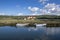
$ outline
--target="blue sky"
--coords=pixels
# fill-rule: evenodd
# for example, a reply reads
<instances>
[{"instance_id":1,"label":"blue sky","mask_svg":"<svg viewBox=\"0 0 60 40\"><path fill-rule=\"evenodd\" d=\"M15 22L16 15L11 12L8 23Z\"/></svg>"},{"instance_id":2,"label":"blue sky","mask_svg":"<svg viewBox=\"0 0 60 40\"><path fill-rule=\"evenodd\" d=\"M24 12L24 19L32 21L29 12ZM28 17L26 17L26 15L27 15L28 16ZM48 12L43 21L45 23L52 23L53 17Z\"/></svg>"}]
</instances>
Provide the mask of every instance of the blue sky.
<instances>
[{"instance_id":1,"label":"blue sky","mask_svg":"<svg viewBox=\"0 0 60 40\"><path fill-rule=\"evenodd\" d=\"M60 15L59 11L60 13L60 1L58 0L0 0L0 15L46 15L44 14L53 15L51 14L56 15Z\"/></svg>"}]
</instances>

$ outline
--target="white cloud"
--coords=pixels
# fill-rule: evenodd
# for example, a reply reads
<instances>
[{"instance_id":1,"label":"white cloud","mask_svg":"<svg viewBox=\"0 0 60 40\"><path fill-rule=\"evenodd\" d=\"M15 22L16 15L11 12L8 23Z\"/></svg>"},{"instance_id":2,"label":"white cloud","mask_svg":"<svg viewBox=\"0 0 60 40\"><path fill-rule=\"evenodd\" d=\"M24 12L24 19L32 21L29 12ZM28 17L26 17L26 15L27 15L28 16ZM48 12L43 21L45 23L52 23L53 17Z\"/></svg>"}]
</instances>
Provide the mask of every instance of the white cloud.
<instances>
[{"instance_id":1,"label":"white cloud","mask_svg":"<svg viewBox=\"0 0 60 40\"><path fill-rule=\"evenodd\" d=\"M28 7L29 10L33 12L31 15L60 15L60 5L53 3L49 3L47 4L41 9L37 7ZM37 13L36 14L36 12L37 12Z\"/></svg>"},{"instance_id":2,"label":"white cloud","mask_svg":"<svg viewBox=\"0 0 60 40\"><path fill-rule=\"evenodd\" d=\"M44 8L48 10L54 10L52 9L56 10L54 9L58 6L57 5L53 3L54 4L49 4L48 2L47 6L46 4Z\"/></svg>"},{"instance_id":3,"label":"white cloud","mask_svg":"<svg viewBox=\"0 0 60 40\"><path fill-rule=\"evenodd\" d=\"M47 4L45 8L52 13L60 13L60 5L52 4L47 5L49 4Z\"/></svg>"},{"instance_id":4,"label":"white cloud","mask_svg":"<svg viewBox=\"0 0 60 40\"><path fill-rule=\"evenodd\" d=\"M30 5L28 8L29 9L31 9Z\"/></svg>"},{"instance_id":5,"label":"white cloud","mask_svg":"<svg viewBox=\"0 0 60 40\"><path fill-rule=\"evenodd\" d=\"M33 12L35 12L39 10L39 8L37 7L28 7L29 10Z\"/></svg>"},{"instance_id":6,"label":"white cloud","mask_svg":"<svg viewBox=\"0 0 60 40\"><path fill-rule=\"evenodd\" d=\"M21 16L25 14L22 13L18 13L17 16Z\"/></svg>"},{"instance_id":7,"label":"white cloud","mask_svg":"<svg viewBox=\"0 0 60 40\"><path fill-rule=\"evenodd\" d=\"M36 13L32 13L34 14L30 14L33 15L40 15Z\"/></svg>"},{"instance_id":8,"label":"white cloud","mask_svg":"<svg viewBox=\"0 0 60 40\"><path fill-rule=\"evenodd\" d=\"M46 6L42 8L44 9L40 9L40 13L50 15L56 15L60 14L60 5L59 5L52 3L51 4L47 3L49 4L45 5Z\"/></svg>"},{"instance_id":9,"label":"white cloud","mask_svg":"<svg viewBox=\"0 0 60 40\"><path fill-rule=\"evenodd\" d=\"M46 9L40 9L40 13L44 14L48 12L47 11Z\"/></svg>"},{"instance_id":10,"label":"white cloud","mask_svg":"<svg viewBox=\"0 0 60 40\"><path fill-rule=\"evenodd\" d=\"M0 13L0 15L7 15L4 13Z\"/></svg>"},{"instance_id":11,"label":"white cloud","mask_svg":"<svg viewBox=\"0 0 60 40\"><path fill-rule=\"evenodd\" d=\"M44 4L48 2L50 0L39 0L40 3Z\"/></svg>"}]
</instances>

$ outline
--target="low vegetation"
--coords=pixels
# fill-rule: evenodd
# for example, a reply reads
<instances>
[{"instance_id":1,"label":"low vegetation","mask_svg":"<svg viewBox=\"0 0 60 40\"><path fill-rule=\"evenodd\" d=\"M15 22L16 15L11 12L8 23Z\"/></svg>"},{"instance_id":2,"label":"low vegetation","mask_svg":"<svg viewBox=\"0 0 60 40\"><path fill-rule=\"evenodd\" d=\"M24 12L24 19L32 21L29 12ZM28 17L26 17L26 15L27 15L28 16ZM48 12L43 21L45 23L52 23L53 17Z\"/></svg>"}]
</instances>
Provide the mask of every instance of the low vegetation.
<instances>
[{"instance_id":1,"label":"low vegetation","mask_svg":"<svg viewBox=\"0 0 60 40\"><path fill-rule=\"evenodd\" d=\"M50 24L55 23L59 23L60 25L60 16L50 16L46 15L43 15L39 16L34 16L37 18L33 20L25 20L23 19L29 16L0 16L0 25L16 25L16 23L45 23L49 24L50 22Z\"/></svg>"}]
</instances>

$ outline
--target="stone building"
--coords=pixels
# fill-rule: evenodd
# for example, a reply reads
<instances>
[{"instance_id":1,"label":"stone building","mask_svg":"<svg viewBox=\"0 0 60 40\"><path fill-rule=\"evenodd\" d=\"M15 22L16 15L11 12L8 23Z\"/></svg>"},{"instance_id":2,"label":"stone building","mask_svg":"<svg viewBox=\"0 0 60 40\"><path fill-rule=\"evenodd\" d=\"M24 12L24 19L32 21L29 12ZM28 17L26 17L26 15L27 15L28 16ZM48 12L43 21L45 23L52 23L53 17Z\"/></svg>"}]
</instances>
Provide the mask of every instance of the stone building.
<instances>
[{"instance_id":1,"label":"stone building","mask_svg":"<svg viewBox=\"0 0 60 40\"><path fill-rule=\"evenodd\" d=\"M37 18L34 16L27 16L27 17L23 19L25 20L35 20Z\"/></svg>"}]
</instances>

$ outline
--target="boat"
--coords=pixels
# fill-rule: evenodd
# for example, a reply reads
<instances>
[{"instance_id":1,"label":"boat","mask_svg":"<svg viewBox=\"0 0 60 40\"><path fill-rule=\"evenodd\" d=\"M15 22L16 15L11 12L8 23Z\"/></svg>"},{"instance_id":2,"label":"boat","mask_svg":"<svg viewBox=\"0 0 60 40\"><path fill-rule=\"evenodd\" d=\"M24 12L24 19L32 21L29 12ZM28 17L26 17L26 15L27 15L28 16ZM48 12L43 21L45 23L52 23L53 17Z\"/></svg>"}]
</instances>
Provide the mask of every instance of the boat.
<instances>
[{"instance_id":1,"label":"boat","mask_svg":"<svg viewBox=\"0 0 60 40\"><path fill-rule=\"evenodd\" d=\"M36 26L46 26L46 24L36 24Z\"/></svg>"},{"instance_id":2,"label":"boat","mask_svg":"<svg viewBox=\"0 0 60 40\"><path fill-rule=\"evenodd\" d=\"M16 26L27 26L29 24L21 24L17 23Z\"/></svg>"}]
</instances>

